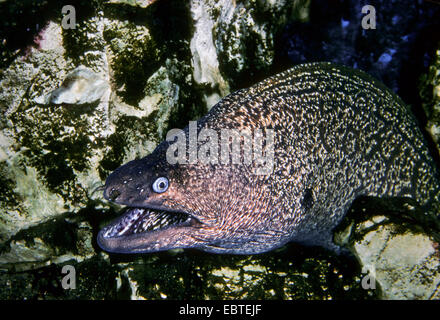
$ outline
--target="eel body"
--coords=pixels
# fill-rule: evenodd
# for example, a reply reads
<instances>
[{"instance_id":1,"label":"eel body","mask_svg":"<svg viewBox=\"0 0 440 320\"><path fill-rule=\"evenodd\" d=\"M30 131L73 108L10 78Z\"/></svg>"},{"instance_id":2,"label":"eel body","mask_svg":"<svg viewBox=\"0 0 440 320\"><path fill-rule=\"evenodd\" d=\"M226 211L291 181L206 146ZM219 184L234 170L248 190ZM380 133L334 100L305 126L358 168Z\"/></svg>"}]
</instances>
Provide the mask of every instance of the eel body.
<instances>
[{"instance_id":1,"label":"eel body","mask_svg":"<svg viewBox=\"0 0 440 320\"><path fill-rule=\"evenodd\" d=\"M198 138L196 145L198 152L216 156L209 161L191 160L190 141L183 151L186 161L169 161L170 149L177 155L178 134L162 142L148 157L131 161L115 170L106 180L104 198L129 207L125 213L99 232L98 243L104 250L121 253L153 252L175 248L193 248L216 253L250 254L265 252L281 246L290 241L333 248L332 231L358 196L391 197L409 197L416 200L424 209L439 212L439 173L416 120L403 102L386 87L363 72L329 63L311 63L298 66L267 79L249 88L230 94L213 107L208 114L182 131L180 138L190 139ZM232 130L251 133L251 142L263 141L259 150L263 154L272 154L270 170L256 174L256 161L245 161L245 137L241 136L241 149L236 162L215 160L221 148L205 148L225 131ZM204 129L210 129L210 134L199 137Z\"/></svg>"}]
</instances>

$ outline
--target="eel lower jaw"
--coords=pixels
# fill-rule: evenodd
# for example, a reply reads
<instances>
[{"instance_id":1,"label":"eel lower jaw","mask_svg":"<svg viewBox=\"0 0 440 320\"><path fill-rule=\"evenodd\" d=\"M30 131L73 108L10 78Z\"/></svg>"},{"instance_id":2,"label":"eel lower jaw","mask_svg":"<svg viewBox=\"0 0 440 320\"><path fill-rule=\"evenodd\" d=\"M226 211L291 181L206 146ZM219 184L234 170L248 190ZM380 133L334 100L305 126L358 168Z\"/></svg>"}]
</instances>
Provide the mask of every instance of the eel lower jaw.
<instances>
[{"instance_id":1,"label":"eel lower jaw","mask_svg":"<svg viewBox=\"0 0 440 320\"><path fill-rule=\"evenodd\" d=\"M188 213L179 211L170 211L147 208L128 208L123 214L101 230L98 234L98 243L100 247L106 251L117 253L128 253L151 252L165 250L173 248L172 243L172 239L176 237L182 229L193 228L200 228L202 224L197 218Z\"/></svg>"}]
</instances>

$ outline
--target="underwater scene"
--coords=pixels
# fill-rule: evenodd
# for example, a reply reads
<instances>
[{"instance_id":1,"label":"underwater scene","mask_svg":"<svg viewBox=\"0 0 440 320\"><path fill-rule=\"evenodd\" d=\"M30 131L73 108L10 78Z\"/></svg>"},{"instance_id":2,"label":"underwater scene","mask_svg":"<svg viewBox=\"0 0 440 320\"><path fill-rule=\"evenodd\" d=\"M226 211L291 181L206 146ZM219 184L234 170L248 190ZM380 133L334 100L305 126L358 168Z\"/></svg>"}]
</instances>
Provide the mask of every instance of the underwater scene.
<instances>
[{"instance_id":1,"label":"underwater scene","mask_svg":"<svg viewBox=\"0 0 440 320\"><path fill-rule=\"evenodd\" d=\"M21 0L0 0L0 146L0 300L440 300L440 0L381 1L307 0ZM180 314L197 314L187 304Z\"/></svg>"}]
</instances>

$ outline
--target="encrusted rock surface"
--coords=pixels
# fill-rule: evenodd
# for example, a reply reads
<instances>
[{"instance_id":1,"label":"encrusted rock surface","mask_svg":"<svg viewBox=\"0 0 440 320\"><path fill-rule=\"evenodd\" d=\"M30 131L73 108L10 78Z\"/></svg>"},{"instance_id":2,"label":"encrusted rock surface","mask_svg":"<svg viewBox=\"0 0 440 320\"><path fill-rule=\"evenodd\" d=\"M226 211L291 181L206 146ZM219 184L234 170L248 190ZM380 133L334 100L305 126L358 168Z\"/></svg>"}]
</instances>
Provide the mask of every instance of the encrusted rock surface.
<instances>
[{"instance_id":1,"label":"encrusted rock surface","mask_svg":"<svg viewBox=\"0 0 440 320\"><path fill-rule=\"evenodd\" d=\"M419 84L421 98L422 98L424 108L428 118L427 127L428 130L434 139L437 145L440 143L440 125L439 127L440 119L440 49L435 52L435 58L434 62L430 66L428 72L421 77L420 86Z\"/></svg>"}]
</instances>

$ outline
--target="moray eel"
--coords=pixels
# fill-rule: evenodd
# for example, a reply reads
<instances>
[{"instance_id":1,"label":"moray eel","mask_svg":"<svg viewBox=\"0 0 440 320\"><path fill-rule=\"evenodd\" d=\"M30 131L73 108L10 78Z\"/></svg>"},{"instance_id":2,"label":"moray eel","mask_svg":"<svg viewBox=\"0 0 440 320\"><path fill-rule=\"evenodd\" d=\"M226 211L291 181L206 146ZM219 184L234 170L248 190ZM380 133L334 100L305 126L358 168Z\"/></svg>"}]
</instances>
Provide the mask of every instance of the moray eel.
<instances>
[{"instance_id":1,"label":"moray eel","mask_svg":"<svg viewBox=\"0 0 440 320\"><path fill-rule=\"evenodd\" d=\"M170 163L167 159L167 151L177 140L165 140L149 156L129 162L115 170L105 181L104 198L129 207L125 213L99 232L98 243L105 251L121 253L141 253L180 248L193 248L216 253L249 254L266 252L292 241L308 245L318 245L337 250L332 241L332 232L357 197L363 196L386 197L411 197L426 209L437 213L440 194L438 171L416 120L401 100L381 83L363 72L329 63L311 63L298 66L267 79L249 88L230 94L215 105L206 116L197 121L196 132L209 128L219 133L224 129L246 130L253 132L273 130L273 168L264 174L255 174L253 162L207 162ZM189 126L182 131L189 140L194 133ZM197 142L199 150L211 138ZM266 140L264 150L269 151L270 141Z\"/></svg>"}]
</instances>

